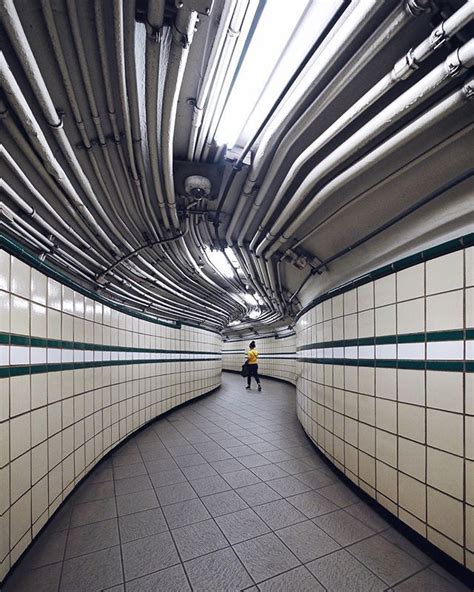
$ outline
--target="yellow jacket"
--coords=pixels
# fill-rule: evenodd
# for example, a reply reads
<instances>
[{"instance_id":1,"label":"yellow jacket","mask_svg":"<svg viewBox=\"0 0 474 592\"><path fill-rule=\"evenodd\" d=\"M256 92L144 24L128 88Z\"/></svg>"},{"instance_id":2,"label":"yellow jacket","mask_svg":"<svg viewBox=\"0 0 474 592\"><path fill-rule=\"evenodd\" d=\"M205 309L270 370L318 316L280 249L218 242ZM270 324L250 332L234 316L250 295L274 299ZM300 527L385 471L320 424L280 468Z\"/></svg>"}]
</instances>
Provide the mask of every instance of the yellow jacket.
<instances>
[{"instance_id":1,"label":"yellow jacket","mask_svg":"<svg viewBox=\"0 0 474 592\"><path fill-rule=\"evenodd\" d=\"M248 362L249 365L253 365L257 364L258 354L257 350L255 349L251 349L246 354Z\"/></svg>"}]
</instances>

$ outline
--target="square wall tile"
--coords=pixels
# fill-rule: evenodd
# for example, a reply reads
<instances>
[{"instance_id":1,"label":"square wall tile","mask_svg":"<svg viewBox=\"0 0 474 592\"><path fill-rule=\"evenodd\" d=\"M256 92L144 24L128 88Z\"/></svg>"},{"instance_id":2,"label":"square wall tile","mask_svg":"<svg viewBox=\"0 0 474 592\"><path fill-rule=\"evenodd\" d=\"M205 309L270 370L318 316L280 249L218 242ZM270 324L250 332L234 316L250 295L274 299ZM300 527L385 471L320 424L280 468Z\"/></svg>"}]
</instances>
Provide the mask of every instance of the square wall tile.
<instances>
[{"instance_id":1,"label":"square wall tile","mask_svg":"<svg viewBox=\"0 0 474 592\"><path fill-rule=\"evenodd\" d=\"M374 307L374 287L373 282L369 282L357 288L357 293L358 311L366 310Z\"/></svg>"},{"instance_id":2,"label":"square wall tile","mask_svg":"<svg viewBox=\"0 0 474 592\"><path fill-rule=\"evenodd\" d=\"M39 304L31 303L31 336L46 338L47 336L47 311L46 307Z\"/></svg>"},{"instance_id":3,"label":"square wall tile","mask_svg":"<svg viewBox=\"0 0 474 592\"><path fill-rule=\"evenodd\" d=\"M376 368L375 371L377 397L385 399L396 400L397 396L397 370L390 368Z\"/></svg>"},{"instance_id":4,"label":"square wall tile","mask_svg":"<svg viewBox=\"0 0 474 592\"><path fill-rule=\"evenodd\" d=\"M425 405L425 372L420 370L400 369L398 371L398 401L423 406Z\"/></svg>"},{"instance_id":5,"label":"square wall tile","mask_svg":"<svg viewBox=\"0 0 474 592\"><path fill-rule=\"evenodd\" d=\"M392 335L396 334L396 305L390 305L388 306L384 306L375 310L375 333L377 336L386 335Z\"/></svg>"},{"instance_id":6,"label":"square wall tile","mask_svg":"<svg viewBox=\"0 0 474 592\"><path fill-rule=\"evenodd\" d=\"M399 470L410 475L423 482L425 481L426 461L426 446L403 438L398 438L398 466Z\"/></svg>"},{"instance_id":7,"label":"square wall tile","mask_svg":"<svg viewBox=\"0 0 474 592\"><path fill-rule=\"evenodd\" d=\"M428 447L427 450L427 481L429 485L459 499L463 500L464 480L463 472L464 468L464 463L462 458Z\"/></svg>"},{"instance_id":8,"label":"square wall tile","mask_svg":"<svg viewBox=\"0 0 474 592\"><path fill-rule=\"evenodd\" d=\"M375 307L378 307L390 304L395 303L396 299L396 274L391 274L375 281L374 285L375 289Z\"/></svg>"},{"instance_id":9,"label":"square wall tile","mask_svg":"<svg viewBox=\"0 0 474 592\"><path fill-rule=\"evenodd\" d=\"M463 400L464 396L463 387L463 374L459 372L427 371L427 380L426 384L427 394L427 406L433 408L462 413L463 411Z\"/></svg>"},{"instance_id":10,"label":"square wall tile","mask_svg":"<svg viewBox=\"0 0 474 592\"><path fill-rule=\"evenodd\" d=\"M393 468L377 460L376 463L376 489L386 497L393 501L396 501L398 497L397 492L397 471Z\"/></svg>"},{"instance_id":11,"label":"square wall tile","mask_svg":"<svg viewBox=\"0 0 474 592\"><path fill-rule=\"evenodd\" d=\"M399 483L399 505L401 506L424 522L426 521L426 485L402 473L398 473Z\"/></svg>"},{"instance_id":12,"label":"square wall tile","mask_svg":"<svg viewBox=\"0 0 474 592\"><path fill-rule=\"evenodd\" d=\"M425 264L422 263L397 272L397 300L398 302L415 298L423 297L425 293Z\"/></svg>"},{"instance_id":13,"label":"square wall tile","mask_svg":"<svg viewBox=\"0 0 474 592\"><path fill-rule=\"evenodd\" d=\"M10 453L12 459L16 458L28 450L31 446L30 417L30 413L26 413L10 420Z\"/></svg>"},{"instance_id":14,"label":"square wall tile","mask_svg":"<svg viewBox=\"0 0 474 592\"><path fill-rule=\"evenodd\" d=\"M35 269L31 268L31 300L39 304L46 305L47 299L47 277L43 274Z\"/></svg>"},{"instance_id":15,"label":"square wall tile","mask_svg":"<svg viewBox=\"0 0 474 592\"><path fill-rule=\"evenodd\" d=\"M460 544L463 544L463 505L461 501L458 501L445 494L428 487L427 490L427 524Z\"/></svg>"},{"instance_id":16,"label":"square wall tile","mask_svg":"<svg viewBox=\"0 0 474 592\"><path fill-rule=\"evenodd\" d=\"M356 289L343 293L344 307L344 315L351 314L357 312L357 293Z\"/></svg>"},{"instance_id":17,"label":"square wall tile","mask_svg":"<svg viewBox=\"0 0 474 592\"><path fill-rule=\"evenodd\" d=\"M427 409L427 441L428 445L454 454L463 455L463 415L430 409Z\"/></svg>"},{"instance_id":18,"label":"square wall tile","mask_svg":"<svg viewBox=\"0 0 474 592\"><path fill-rule=\"evenodd\" d=\"M376 423L377 427L396 434L397 428L397 406L396 402L383 399L376 398Z\"/></svg>"},{"instance_id":19,"label":"square wall tile","mask_svg":"<svg viewBox=\"0 0 474 592\"><path fill-rule=\"evenodd\" d=\"M8 333L10 330L10 297L9 293L5 292L0 292L0 331ZM2 271L0 267L0 273Z\"/></svg>"},{"instance_id":20,"label":"square wall tile","mask_svg":"<svg viewBox=\"0 0 474 592\"><path fill-rule=\"evenodd\" d=\"M359 338L364 337L373 337L375 333L374 322L374 313L373 309L372 309L358 313L358 334Z\"/></svg>"},{"instance_id":21,"label":"square wall tile","mask_svg":"<svg viewBox=\"0 0 474 592\"><path fill-rule=\"evenodd\" d=\"M464 283L464 252L460 250L449 254L441 256L426 262L426 294L428 295L452 290L462 288Z\"/></svg>"},{"instance_id":22,"label":"square wall tile","mask_svg":"<svg viewBox=\"0 0 474 592\"><path fill-rule=\"evenodd\" d=\"M416 299L403 302L397 304L397 334L419 333L425 331L425 299L423 298Z\"/></svg>"},{"instance_id":23,"label":"square wall tile","mask_svg":"<svg viewBox=\"0 0 474 592\"><path fill-rule=\"evenodd\" d=\"M30 267L15 257L12 256L11 261L11 293L29 300L31 294L30 289Z\"/></svg>"},{"instance_id":24,"label":"square wall tile","mask_svg":"<svg viewBox=\"0 0 474 592\"><path fill-rule=\"evenodd\" d=\"M4 250L0 248L0 289L6 291L10 289L10 268L11 258L9 254Z\"/></svg>"},{"instance_id":25,"label":"square wall tile","mask_svg":"<svg viewBox=\"0 0 474 592\"><path fill-rule=\"evenodd\" d=\"M398 406L398 434L403 437L423 443L425 442L425 408L399 403Z\"/></svg>"},{"instance_id":26,"label":"square wall tile","mask_svg":"<svg viewBox=\"0 0 474 592\"><path fill-rule=\"evenodd\" d=\"M427 297L426 302L426 325L427 331L437 331L463 328L463 290L458 290L453 292L449 292Z\"/></svg>"},{"instance_id":27,"label":"square wall tile","mask_svg":"<svg viewBox=\"0 0 474 592\"><path fill-rule=\"evenodd\" d=\"M394 467L397 467L397 439L395 435L376 429L376 458Z\"/></svg>"},{"instance_id":28,"label":"square wall tile","mask_svg":"<svg viewBox=\"0 0 474 592\"><path fill-rule=\"evenodd\" d=\"M13 334L29 335L30 331L30 303L28 300L12 295L10 302L10 329Z\"/></svg>"},{"instance_id":29,"label":"square wall tile","mask_svg":"<svg viewBox=\"0 0 474 592\"><path fill-rule=\"evenodd\" d=\"M470 247L465 250L465 283L466 287L470 286L474 286L474 247Z\"/></svg>"}]
</instances>

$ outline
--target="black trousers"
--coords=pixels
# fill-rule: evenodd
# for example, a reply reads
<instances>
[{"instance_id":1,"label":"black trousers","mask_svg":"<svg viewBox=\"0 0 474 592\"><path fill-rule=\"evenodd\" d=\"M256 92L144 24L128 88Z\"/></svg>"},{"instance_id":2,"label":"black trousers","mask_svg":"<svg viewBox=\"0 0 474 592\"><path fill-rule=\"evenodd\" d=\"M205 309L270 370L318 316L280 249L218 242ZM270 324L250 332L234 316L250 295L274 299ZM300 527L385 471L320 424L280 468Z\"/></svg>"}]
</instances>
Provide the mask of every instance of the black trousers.
<instances>
[{"instance_id":1,"label":"black trousers","mask_svg":"<svg viewBox=\"0 0 474 592\"><path fill-rule=\"evenodd\" d=\"M251 382L251 378L254 377L257 384L260 384L260 379L258 375L258 364L249 364L248 367L247 385L250 386Z\"/></svg>"}]
</instances>

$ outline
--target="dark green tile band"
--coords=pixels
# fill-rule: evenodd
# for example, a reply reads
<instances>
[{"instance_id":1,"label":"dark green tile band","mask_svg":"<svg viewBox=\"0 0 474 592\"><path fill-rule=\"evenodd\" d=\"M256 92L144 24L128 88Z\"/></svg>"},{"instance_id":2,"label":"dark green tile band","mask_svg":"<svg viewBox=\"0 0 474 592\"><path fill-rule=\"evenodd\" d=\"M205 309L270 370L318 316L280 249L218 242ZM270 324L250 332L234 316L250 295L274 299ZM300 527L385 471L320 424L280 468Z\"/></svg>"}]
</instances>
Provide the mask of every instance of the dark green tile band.
<instances>
[{"instance_id":1,"label":"dark green tile band","mask_svg":"<svg viewBox=\"0 0 474 592\"><path fill-rule=\"evenodd\" d=\"M367 283L421 263L468 247L474 245L474 233L470 233L401 259L390 264L376 269L345 284L323 294L319 296L306 305L295 317L295 322L310 310L319 304L329 299L354 289Z\"/></svg>"},{"instance_id":2,"label":"dark green tile band","mask_svg":"<svg viewBox=\"0 0 474 592\"><path fill-rule=\"evenodd\" d=\"M303 351L313 349L374 345L378 345L402 343L422 343L426 341L430 342L449 341L462 341L465 339L474 339L474 329L467 329L466 333L462 330L439 331L393 335L371 337L365 338L318 342L297 347L297 351Z\"/></svg>"},{"instance_id":3,"label":"dark green tile band","mask_svg":"<svg viewBox=\"0 0 474 592\"><path fill-rule=\"evenodd\" d=\"M170 363L183 363L196 362L221 361L220 357L212 358L188 359L160 359L160 358L148 360L122 360L87 362L53 363L54 364L41 364L18 366L4 366L0 367L0 378L11 377L32 374L47 373L52 372L74 370L96 368L114 366L153 364Z\"/></svg>"},{"instance_id":4,"label":"dark green tile band","mask_svg":"<svg viewBox=\"0 0 474 592\"><path fill-rule=\"evenodd\" d=\"M372 359L355 359L333 358L297 358L301 362L315 364L361 367L387 368L397 369L431 370L436 371L465 372L471 373L474 372L474 362L453 361L411 360L400 359L396 360Z\"/></svg>"},{"instance_id":5,"label":"dark green tile band","mask_svg":"<svg viewBox=\"0 0 474 592\"><path fill-rule=\"evenodd\" d=\"M13 334L4 333L0 333L0 343L21 346L25 346L61 349L74 349L90 351L119 352L146 353L167 353L190 354L207 354L212 355L216 353L209 351L187 350L160 349L154 348L139 348L122 346L108 345L101 345L88 343L31 337Z\"/></svg>"},{"instance_id":6,"label":"dark green tile band","mask_svg":"<svg viewBox=\"0 0 474 592\"><path fill-rule=\"evenodd\" d=\"M150 317L127 307L113 302L99 295L75 282L62 273L41 260L35 255L12 238L0 233L0 248L2 248L7 252L48 276L58 281L62 284L81 294L105 305L110 308L126 314L133 317L166 327L177 329L181 329L182 325L201 329L215 334L220 335L220 331L202 326L195 322L179 320L173 321L165 321Z\"/></svg>"}]
</instances>

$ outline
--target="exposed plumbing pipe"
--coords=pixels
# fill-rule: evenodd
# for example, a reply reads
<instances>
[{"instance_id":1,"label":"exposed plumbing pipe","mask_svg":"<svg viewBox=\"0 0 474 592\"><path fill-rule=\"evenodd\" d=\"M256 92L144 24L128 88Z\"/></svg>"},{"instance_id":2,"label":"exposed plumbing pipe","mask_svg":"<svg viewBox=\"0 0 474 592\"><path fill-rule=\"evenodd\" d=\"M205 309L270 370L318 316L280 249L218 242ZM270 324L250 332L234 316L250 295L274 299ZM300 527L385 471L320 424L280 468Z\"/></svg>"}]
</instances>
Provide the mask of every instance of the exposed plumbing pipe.
<instances>
[{"instance_id":1,"label":"exposed plumbing pipe","mask_svg":"<svg viewBox=\"0 0 474 592\"><path fill-rule=\"evenodd\" d=\"M162 32L161 28L154 28L147 33L146 46L146 115L148 130L149 161L155 192L164 226L166 230L170 230L170 223L166 203L164 199L159 162L158 147L158 83L160 63L160 55L163 50L162 39Z\"/></svg>"},{"instance_id":2,"label":"exposed plumbing pipe","mask_svg":"<svg viewBox=\"0 0 474 592\"><path fill-rule=\"evenodd\" d=\"M454 92L402 129L360 160L339 175L318 192L308 207L308 216L312 213L332 196L353 179L359 177L365 173L383 158L386 158L405 144L414 139L427 129L431 128L464 105L469 100L474 99L474 78L465 83L463 87ZM293 250L312 236L334 214L331 214L321 221L294 244L291 248Z\"/></svg>"},{"instance_id":3,"label":"exposed plumbing pipe","mask_svg":"<svg viewBox=\"0 0 474 592\"><path fill-rule=\"evenodd\" d=\"M317 95L315 100L288 131L281 140L266 172L249 214L245 218L245 223L239 232L240 241L244 240L250 225L250 221L255 220L254 215L260 214L259 210L262 204L267 197L271 182L278 173L284 168L291 150L298 140L312 124L334 101L344 88L353 81L360 72L407 24L414 17L404 4L400 4L389 15L374 32L367 39L351 59L341 69L324 89ZM241 211L249 200L255 186L257 177L262 174L258 172L254 179L247 178L246 186L237 207ZM258 234L265 227L261 221L258 230L250 243L250 249L253 250L258 240ZM274 212L273 201L270 205L270 210L266 210L265 218L267 221ZM269 159L265 158L265 162Z\"/></svg>"},{"instance_id":4,"label":"exposed plumbing pipe","mask_svg":"<svg viewBox=\"0 0 474 592\"><path fill-rule=\"evenodd\" d=\"M345 129L371 106L401 81L408 79L418 68L420 64L430 56L433 52L450 38L460 29L474 18L474 1L470 0L449 18L434 29L430 36L415 48L407 52L405 56L398 61L391 70L375 84L340 117L322 133L301 153L292 165L258 228L261 233L264 229L293 180L307 161ZM267 194L273 171L270 170L254 203L248 220L252 220ZM280 158L276 164L282 166ZM248 225L243 230L247 231Z\"/></svg>"},{"instance_id":5,"label":"exposed plumbing pipe","mask_svg":"<svg viewBox=\"0 0 474 592\"><path fill-rule=\"evenodd\" d=\"M290 303L295 298L313 275L334 261L352 252L357 248L397 223L415 211L439 197L454 187L470 178L474 175L474 169L471 169L451 180L438 189L400 213L355 242L341 250L332 256L326 259L309 273L300 286L293 294L290 299ZM470 82L474 85L474 80Z\"/></svg>"},{"instance_id":6,"label":"exposed plumbing pipe","mask_svg":"<svg viewBox=\"0 0 474 592\"><path fill-rule=\"evenodd\" d=\"M120 97L126 142L132 178L143 209L146 213L147 209L142 182L138 174L134 153L130 114L129 95L127 87L125 56L124 33L124 20L122 0L114 0L113 8L113 12L115 43L115 51L119 84ZM150 216L153 221L153 211L150 211Z\"/></svg>"},{"instance_id":7,"label":"exposed plumbing pipe","mask_svg":"<svg viewBox=\"0 0 474 592\"><path fill-rule=\"evenodd\" d=\"M126 200L121 190L118 194L123 210L127 213L127 219L132 220L138 217L136 213L141 213L141 220L143 223L147 222L146 226L152 235L155 233L151 221L155 222L155 227L159 227L159 223L152 210L147 210L140 184L136 182L132 185L127 167L123 148L121 142L121 137L117 122L117 115L114 96L109 68L109 57L107 45L105 41L106 37L105 32L104 18L101 1L94 2L95 18L101 68L104 84L105 95L106 99L108 116L111 124L114 142L125 186L127 187L130 198ZM132 203L135 208L135 214L131 211L130 206ZM136 198L135 202L132 196ZM140 231L140 235L144 234Z\"/></svg>"},{"instance_id":8,"label":"exposed plumbing pipe","mask_svg":"<svg viewBox=\"0 0 474 592\"><path fill-rule=\"evenodd\" d=\"M92 145L85 126L70 76L59 37L50 0L41 0L42 8L55 55L73 113L74 120L80 132L90 162L103 193L107 199L108 206L115 215L115 224L123 229L120 237L125 243L129 240L136 242L135 237L122 221L122 215L117 211L114 201L111 196L102 174L101 168L92 149ZM74 45L78 56L80 69L84 84L92 118L98 135L100 147L106 163L110 178L114 184L116 193L120 195L120 188L115 178L116 175L107 150L106 141L101 122L93 89L81 36L76 7L72 0L67 0L69 18L72 28ZM131 234L127 239L122 235ZM140 232L136 226L136 231Z\"/></svg>"},{"instance_id":9,"label":"exposed plumbing pipe","mask_svg":"<svg viewBox=\"0 0 474 592\"><path fill-rule=\"evenodd\" d=\"M3 53L0 53L0 78L4 91L33 143L40 155L47 170L58 182L91 228L98 234L114 253L120 255L120 251L105 232L96 222L94 218L83 202L53 154L49 145L25 98L6 61Z\"/></svg>"},{"instance_id":10,"label":"exposed plumbing pipe","mask_svg":"<svg viewBox=\"0 0 474 592\"><path fill-rule=\"evenodd\" d=\"M219 24L209 58L207 67L205 71L193 109L193 116L187 156L189 161L194 161L197 138L202 121L203 116L203 112L219 61L224 43L226 39L231 33L229 26L233 14L235 9L237 0L230 0L224 4Z\"/></svg>"},{"instance_id":11,"label":"exposed plumbing pipe","mask_svg":"<svg viewBox=\"0 0 474 592\"><path fill-rule=\"evenodd\" d=\"M327 157L320 162L306 177L294 194L256 250L257 257L261 255L272 240L277 239L264 255L268 259L283 244L289 240L308 214L308 207L295 218L294 213L300 206L306 196L324 176L341 164L356 150L360 150L372 140L421 103L443 87L454 76L464 69L468 68L474 64L474 38L453 52L427 75L402 94L397 100L389 105L375 116L372 120L360 128L347 140L340 145ZM287 220L293 220L283 234L277 238L278 234L286 224Z\"/></svg>"},{"instance_id":12,"label":"exposed plumbing pipe","mask_svg":"<svg viewBox=\"0 0 474 592\"><path fill-rule=\"evenodd\" d=\"M188 55L190 45L192 41L196 23L197 13L184 8L179 8L175 21L172 27L171 44L164 90L162 112L161 145L164 191L170 209L172 226L179 230L179 221L176 208L176 202L173 178L173 147L178 99Z\"/></svg>"}]
</instances>

